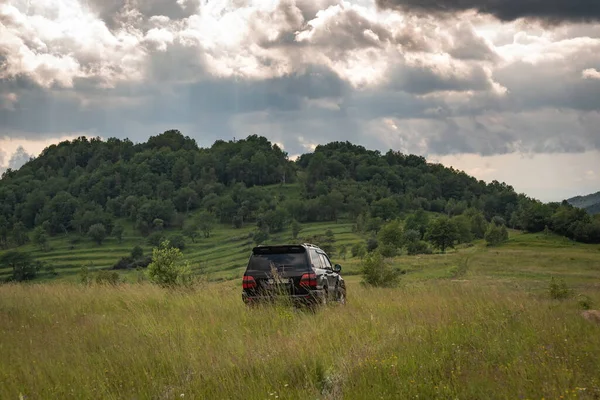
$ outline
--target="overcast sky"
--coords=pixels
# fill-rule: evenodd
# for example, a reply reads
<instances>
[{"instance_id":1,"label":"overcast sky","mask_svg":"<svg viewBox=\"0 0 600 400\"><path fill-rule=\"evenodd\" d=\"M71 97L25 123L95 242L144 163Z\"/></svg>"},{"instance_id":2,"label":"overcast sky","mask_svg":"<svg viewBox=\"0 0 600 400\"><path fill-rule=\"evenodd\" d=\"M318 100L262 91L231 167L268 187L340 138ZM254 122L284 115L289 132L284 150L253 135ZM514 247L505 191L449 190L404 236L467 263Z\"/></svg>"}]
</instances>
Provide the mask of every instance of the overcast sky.
<instances>
[{"instance_id":1,"label":"overcast sky","mask_svg":"<svg viewBox=\"0 0 600 400\"><path fill-rule=\"evenodd\" d=\"M548 201L600 191L600 2L581 0L348 0L0 0L0 167L18 167L31 155L37 155L46 145L82 135L126 138L138 142L167 129L178 129L197 140L200 146L209 146L217 139L241 138L256 133L281 144L291 157L312 150L316 144L342 139L384 151L392 149L421 155L465 171L481 179L505 181L529 195Z\"/></svg>"}]
</instances>

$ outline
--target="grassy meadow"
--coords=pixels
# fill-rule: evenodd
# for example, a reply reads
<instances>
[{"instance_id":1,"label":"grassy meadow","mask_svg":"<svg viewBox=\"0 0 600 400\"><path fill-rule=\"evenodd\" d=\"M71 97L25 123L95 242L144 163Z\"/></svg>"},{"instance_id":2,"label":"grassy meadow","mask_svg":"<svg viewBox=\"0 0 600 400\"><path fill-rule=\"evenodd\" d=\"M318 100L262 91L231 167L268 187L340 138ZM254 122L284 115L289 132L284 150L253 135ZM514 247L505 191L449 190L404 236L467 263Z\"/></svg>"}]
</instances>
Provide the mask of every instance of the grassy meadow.
<instances>
[{"instance_id":1,"label":"grassy meadow","mask_svg":"<svg viewBox=\"0 0 600 400\"><path fill-rule=\"evenodd\" d=\"M412 398L439 399L600 399L600 326L581 318L581 300L600 308L600 246L577 244L559 237L511 232L510 242L498 248L488 248L480 243L443 254L395 258L392 262L406 273L397 289L374 289L361 286L357 259L339 260L348 276L348 304L311 312L276 306L246 309L241 300L241 280L204 283L188 291L170 291L144 283L126 283L116 286L84 286L71 281L75 275L59 270L59 280L46 283L0 285L0 399L18 399L21 394L28 399L184 399L366 399ZM221 251L200 242L184 253L193 260L224 260L220 265L240 265L222 274L240 274L248 252L237 241L228 241L225 227L214 233ZM575 293L566 300L553 300L546 294L551 277L562 278ZM126 241L119 247L108 242L94 253L98 267L133 244ZM339 243L357 240L346 223L309 227L316 230L331 226ZM55 244L48 256L63 264L77 256Z\"/></svg>"}]
</instances>

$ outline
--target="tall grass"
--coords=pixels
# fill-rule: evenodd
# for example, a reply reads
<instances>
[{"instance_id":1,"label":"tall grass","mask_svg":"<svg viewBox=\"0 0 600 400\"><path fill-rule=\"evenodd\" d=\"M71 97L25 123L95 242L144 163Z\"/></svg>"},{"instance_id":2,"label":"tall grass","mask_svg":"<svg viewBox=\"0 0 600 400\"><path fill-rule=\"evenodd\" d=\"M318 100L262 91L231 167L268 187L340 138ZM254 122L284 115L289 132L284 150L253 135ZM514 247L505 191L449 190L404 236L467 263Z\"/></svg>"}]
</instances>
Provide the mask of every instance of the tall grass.
<instances>
[{"instance_id":1,"label":"tall grass","mask_svg":"<svg viewBox=\"0 0 600 400\"><path fill-rule=\"evenodd\" d=\"M316 313L277 306L248 309L241 303L240 282L211 283L195 291L168 291L151 285L89 286L62 284L0 286L0 399L18 399L20 394L32 399L60 398L65 399L170 399L181 398L232 399L398 398L521 399L598 398L600 394L600 328L580 317L575 300L556 301L503 285L475 281L461 282L438 280L419 285L407 285L400 289L365 288L353 281L348 284L349 303L344 307L331 306Z\"/></svg>"}]
</instances>

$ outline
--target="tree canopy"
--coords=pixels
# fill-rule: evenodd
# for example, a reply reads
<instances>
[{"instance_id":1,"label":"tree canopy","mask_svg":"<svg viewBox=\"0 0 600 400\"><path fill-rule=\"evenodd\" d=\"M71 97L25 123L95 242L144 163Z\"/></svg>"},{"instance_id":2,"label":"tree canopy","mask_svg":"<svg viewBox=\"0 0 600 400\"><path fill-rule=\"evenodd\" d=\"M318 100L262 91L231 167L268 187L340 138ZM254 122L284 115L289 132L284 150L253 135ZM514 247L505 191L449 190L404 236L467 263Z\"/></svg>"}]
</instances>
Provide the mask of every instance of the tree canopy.
<instances>
[{"instance_id":1,"label":"tree canopy","mask_svg":"<svg viewBox=\"0 0 600 400\"><path fill-rule=\"evenodd\" d=\"M293 221L298 224L347 218L356 221L357 229L377 233L386 223L407 216L405 231L418 232L415 243L424 239L431 213L444 213L459 225L459 241L485 237L488 222L499 217L508 227L533 232L543 231L547 226L554 232L582 242L600 243L600 221L565 202L545 204L518 193L509 185L495 181L488 184L455 169L427 162L425 158L391 150L383 153L347 142L335 142L317 146L314 152L301 155L295 162L281 148L264 137L253 134L241 140L217 141L209 148L200 148L195 141L175 129L149 138L146 143L135 144L129 140L81 137L50 146L18 170L7 170L0 181L0 247L19 247L29 241L29 232L36 228L35 242L42 247L46 236L75 232L83 236L89 234L100 244L108 234L120 238L123 232L120 225L113 231L116 219L126 219L144 236L172 227L185 227L185 234L194 242L198 236L209 237L216 222L226 223L239 228L249 223L269 232L276 232L286 228ZM295 183L299 190L292 196L273 196L270 186ZM200 216L194 221L187 221L191 211Z\"/></svg>"}]
</instances>

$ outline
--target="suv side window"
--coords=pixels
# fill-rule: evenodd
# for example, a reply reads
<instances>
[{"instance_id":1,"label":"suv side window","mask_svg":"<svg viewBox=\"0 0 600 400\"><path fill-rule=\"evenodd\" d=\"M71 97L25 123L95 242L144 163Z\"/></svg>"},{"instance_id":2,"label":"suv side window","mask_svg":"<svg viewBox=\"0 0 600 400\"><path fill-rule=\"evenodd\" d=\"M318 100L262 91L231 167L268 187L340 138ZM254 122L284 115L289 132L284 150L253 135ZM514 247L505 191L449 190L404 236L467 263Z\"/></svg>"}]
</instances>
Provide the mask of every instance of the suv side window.
<instances>
[{"instance_id":1,"label":"suv side window","mask_svg":"<svg viewBox=\"0 0 600 400\"><path fill-rule=\"evenodd\" d=\"M324 269L325 267L322 263L322 261L320 255L314 249L310 249L310 254L313 266L315 267L313 268Z\"/></svg>"},{"instance_id":2,"label":"suv side window","mask_svg":"<svg viewBox=\"0 0 600 400\"><path fill-rule=\"evenodd\" d=\"M325 254L321 253L319 253L320 257L325 269L332 270L332 266L328 258Z\"/></svg>"}]
</instances>

